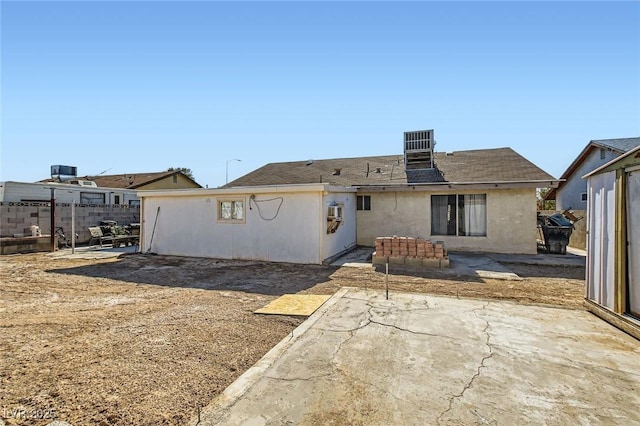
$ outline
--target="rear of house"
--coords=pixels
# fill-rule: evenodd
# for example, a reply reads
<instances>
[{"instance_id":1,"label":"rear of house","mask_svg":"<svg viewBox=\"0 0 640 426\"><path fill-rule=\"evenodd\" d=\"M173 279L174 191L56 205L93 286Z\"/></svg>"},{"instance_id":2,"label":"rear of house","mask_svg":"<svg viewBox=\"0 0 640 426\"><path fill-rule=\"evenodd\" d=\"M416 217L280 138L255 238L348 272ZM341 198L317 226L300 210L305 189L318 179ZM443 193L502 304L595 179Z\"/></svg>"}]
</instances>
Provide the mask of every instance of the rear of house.
<instances>
[{"instance_id":1,"label":"rear of house","mask_svg":"<svg viewBox=\"0 0 640 426\"><path fill-rule=\"evenodd\" d=\"M368 189L360 189L358 196L368 199L370 209L357 211L357 240L359 245L372 246L376 236L397 235L414 236L429 239L433 241L443 241L449 250L480 252L522 253L535 253L537 249L536 242L537 230L535 220L536 213L535 188L473 189L460 187L435 189L418 187L410 190L387 188L376 193Z\"/></svg>"},{"instance_id":2,"label":"rear of house","mask_svg":"<svg viewBox=\"0 0 640 426\"><path fill-rule=\"evenodd\" d=\"M355 220L356 202L355 189L337 187L324 184L247 187L233 189L203 189L168 191L141 191L139 195L142 201L142 220L141 251L160 254L228 259L237 259L319 264L354 247L356 243L356 224Z\"/></svg>"},{"instance_id":3,"label":"rear of house","mask_svg":"<svg viewBox=\"0 0 640 426\"><path fill-rule=\"evenodd\" d=\"M316 182L353 188L357 191L356 240L358 245L373 246L377 236L409 236L444 242L449 250L532 254L537 253L536 188L557 187L558 181L510 148L486 149L443 153L434 151L433 129L404 133L404 154L384 156L315 160L268 164L228 184L225 188L241 188L245 186L299 184Z\"/></svg>"}]
</instances>

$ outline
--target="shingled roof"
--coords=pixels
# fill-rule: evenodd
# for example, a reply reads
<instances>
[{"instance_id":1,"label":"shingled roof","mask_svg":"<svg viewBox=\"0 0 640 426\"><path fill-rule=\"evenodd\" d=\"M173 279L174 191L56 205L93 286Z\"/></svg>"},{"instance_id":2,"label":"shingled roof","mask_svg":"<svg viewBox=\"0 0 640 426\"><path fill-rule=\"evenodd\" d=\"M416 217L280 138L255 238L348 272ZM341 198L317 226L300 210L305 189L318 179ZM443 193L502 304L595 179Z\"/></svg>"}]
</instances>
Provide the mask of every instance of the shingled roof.
<instances>
[{"instance_id":1,"label":"shingled roof","mask_svg":"<svg viewBox=\"0 0 640 426\"><path fill-rule=\"evenodd\" d=\"M635 137L633 138L604 139L600 140L593 140L589 143L596 145L608 148L617 151L622 154L627 152L639 146L640 146L640 137Z\"/></svg>"},{"instance_id":2,"label":"shingled roof","mask_svg":"<svg viewBox=\"0 0 640 426\"><path fill-rule=\"evenodd\" d=\"M160 180L175 174L182 174L184 178L193 181L198 187L202 187L179 170L172 170L172 171L141 173L131 173L112 175L86 176L73 178L75 179L91 181L95 182L98 187L129 189L136 189L140 187ZM48 182L52 181L50 178L39 182Z\"/></svg>"},{"instance_id":3,"label":"shingled roof","mask_svg":"<svg viewBox=\"0 0 640 426\"><path fill-rule=\"evenodd\" d=\"M639 146L640 146L640 137L634 137L632 138L602 139L598 140L591 140L587 145L560 177L561 181L559 184L558 188L554 188L545 195L544 200L556 200L557 191L563 187L565 183L578 169L593 150L602 148L609 149L621 155Z\"/></svg>"},{"instance_id":4,"label":"shingled roof","mask_svg":"<svg viewBox=\"0 0 640 426\"><path fill-rule=\"evenodd\" d=\"M380 156L270 163L243 176L229 183L225 187L277 185L313 183L327 183L339 186L359 186L404 184L467 183L522 182L556 180L551 176L510 148L497 148L480 150L458 151L450 153L435 153L435 169L421 170L405 170L403 155Z\"/></svg>"}]
</instances>

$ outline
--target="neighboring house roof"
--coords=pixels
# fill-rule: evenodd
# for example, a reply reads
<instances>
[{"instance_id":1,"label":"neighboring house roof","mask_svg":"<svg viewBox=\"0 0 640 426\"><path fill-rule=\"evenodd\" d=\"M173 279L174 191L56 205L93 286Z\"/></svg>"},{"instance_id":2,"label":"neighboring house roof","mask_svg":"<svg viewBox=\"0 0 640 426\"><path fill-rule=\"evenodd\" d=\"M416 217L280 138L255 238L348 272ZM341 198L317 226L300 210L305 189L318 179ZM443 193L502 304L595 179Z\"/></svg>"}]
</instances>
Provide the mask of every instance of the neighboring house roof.
<instances>
[{"instance_id":1,"label":"neighboring house roof","mask_svg":"<svg viewBox=\"0 0 640 426\"><path fill-rule=\"evenodd\" d=\"M86 180L95 182L98 187L105 187L127 189L136 189L160 180L177 174L181 174L186 179L194 183L197 187L201 188L201 185L194 181L179 170L174 170L172 171L141 173L109 175L87 176L73 178L79 180ZM52 182L51 178L40 182Z\"/></svg>"},{"instance_id":2,"label":"neighboring house roof","mask_svg":"<svg viewBox=\"0 0 640 426\"><path fill-rule=\"evenodd\" d=\"M613 169L623 167L629 167L629 163L634 166L640 163L640 144L634 148L626 153L614 159L592 171L584 176L585 179L592 176L603 172L610 171Z\"/></svg>"},{"instance_id":3,"label":"neighboring house roof","mask_svg":"<svg viewBox=\"0 0 640 426\"><path fill-rule=\"evenodd\" d=\"M633 138L606 139L602 140L592 140L591 143L596 145L609 148L613 150L619 151L621 153L625 153L631 150L640 145L640 137Z\"/></svg>"},{"instance_id":4,"label":"neighboring house roof","mask_svg":"<svg viewBox=\"0 0 640 426\"><path fill-rule=\"evenodd\" d=\"M571 177L593 150L603 148L611 150L619 154L623 154L639 146L640 146L640 137L635 137L633 138L621 138L613 139L591 140L587 145L566 170L560 178L561 181L558 187L551 190L545 195L544 200L555 200L557 191L562 188L567 179Z\"/></svg>"},{"instance_id":5,"label":"neighboring house roof","mask_svg":"<svg viewBox=\"0 0 640 426\"><path fill-rule=\"evenodd\" d=\"M249 173L229 183L225 187L295 184L324 182L339 186L359 186L405 184L465 183L523 182L540 181L554 181L553 177L536 166L510 148L461 151L450 153L435 153L435 169L417 170L405 170L404 155L396 155L271 163Z\"/></svg>"}]
</instances>

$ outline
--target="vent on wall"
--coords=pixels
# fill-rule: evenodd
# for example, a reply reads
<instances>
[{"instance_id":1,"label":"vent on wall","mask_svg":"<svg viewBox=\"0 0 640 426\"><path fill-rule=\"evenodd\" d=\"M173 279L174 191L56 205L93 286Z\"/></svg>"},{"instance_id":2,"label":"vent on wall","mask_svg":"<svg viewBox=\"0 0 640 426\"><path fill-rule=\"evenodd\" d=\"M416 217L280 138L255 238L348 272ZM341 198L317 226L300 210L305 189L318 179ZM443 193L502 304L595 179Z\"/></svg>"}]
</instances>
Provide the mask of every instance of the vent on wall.
<instances>
[{"instance_id":1,"label":"vent on wall","mask_svg":"<svg viewBox=\"0 0 640 426\"><path fill-rule=\"evenodd\" d=\"M406 169L429 169L434 168L433 152L435 143L433 135L435 131L431 130L421 130L419 131L414 131L404 132L404 149L405 165Z\"/></svg>"}]
</instances>

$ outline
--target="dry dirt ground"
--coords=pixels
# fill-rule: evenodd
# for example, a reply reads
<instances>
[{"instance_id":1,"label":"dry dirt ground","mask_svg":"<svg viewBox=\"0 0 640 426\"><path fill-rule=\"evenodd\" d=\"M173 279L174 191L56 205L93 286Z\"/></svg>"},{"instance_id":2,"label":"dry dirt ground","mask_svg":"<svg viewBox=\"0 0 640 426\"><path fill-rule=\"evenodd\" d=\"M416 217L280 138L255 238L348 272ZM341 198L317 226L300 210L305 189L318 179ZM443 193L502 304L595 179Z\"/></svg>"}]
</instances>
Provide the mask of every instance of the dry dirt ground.
<instances>
[{"instance_id":1,"label":"dry dirt ground","mask_svg":"<svg viewBox=\"0 0 640 426\"><path fill-rule=\"evenodd\" d=\"M0 257L0 418L7 424L46 425L55 418L76 425L131 425L184 424L301 322L301 318L258 315L251 313L284 293L332 294L342 286L385 288L385 274L372 268L335 267L189 258L134 254L106 260L74 260L48 257L44 254L31 254ZM509 268L523 277L524 281L505 281L443 275L437 270L392 268L389 280L390 292L404 291L477 298L503 299L529 304L542 304L582 309L584 268L530 266L510 264Z\"/></svg>"}]
</instances>

